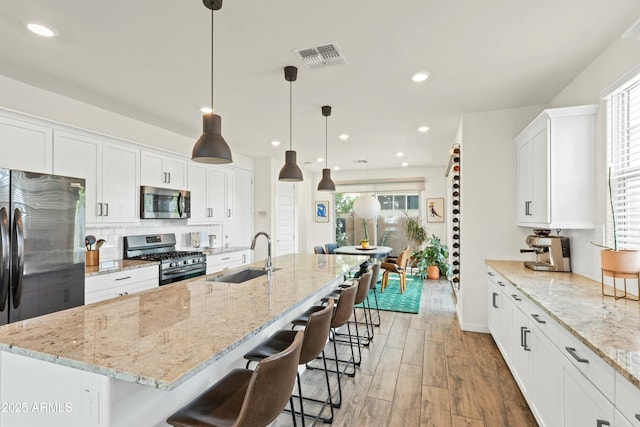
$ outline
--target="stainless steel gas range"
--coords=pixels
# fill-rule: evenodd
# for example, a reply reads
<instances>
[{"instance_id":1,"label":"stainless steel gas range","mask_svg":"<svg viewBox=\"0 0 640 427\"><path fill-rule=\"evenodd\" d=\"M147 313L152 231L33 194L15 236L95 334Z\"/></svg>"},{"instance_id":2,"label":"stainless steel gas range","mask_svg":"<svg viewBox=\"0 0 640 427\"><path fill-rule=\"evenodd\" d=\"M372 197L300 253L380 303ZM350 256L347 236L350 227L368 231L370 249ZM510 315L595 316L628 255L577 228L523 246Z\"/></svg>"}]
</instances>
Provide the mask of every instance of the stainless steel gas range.
<instances>
[{"instance_id":1,"label":"stainless steel gas range","mask_svg":"<svg viewBox=\"0 0 640 427\"><path fill-rule=\"evenodd\" d=\"M206 274L206 256L203 252L185 251L176 251L176 239L175 234L156 234L150 235L124 236L124 259L131 259L147 261L155 261L160 263L159 272L159 285L164 285Z\"/></svg>"}]
</instances>

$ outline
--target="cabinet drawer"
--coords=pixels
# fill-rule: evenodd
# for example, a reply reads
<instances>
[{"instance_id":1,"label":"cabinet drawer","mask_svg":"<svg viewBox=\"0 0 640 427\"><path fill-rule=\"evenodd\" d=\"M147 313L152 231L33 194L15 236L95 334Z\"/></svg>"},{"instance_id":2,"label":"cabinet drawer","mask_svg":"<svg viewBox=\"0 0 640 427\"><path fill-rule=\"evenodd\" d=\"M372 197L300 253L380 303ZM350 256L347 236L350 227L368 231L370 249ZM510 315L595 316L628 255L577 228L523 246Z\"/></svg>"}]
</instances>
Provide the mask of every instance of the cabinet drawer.
<instances>
[{"instance_id":1,"label":"cabinet drawer","mask_svg":"<svg viewBox=\"0 0 640 427\"><path fill-rule=\"evenodd\" d=\"M561 353L591 382L610 400L613 401L615 376L613 368L606 363L585 345L569 332L563 328L559 328L559 348Z\"/></svg>"},{"instance_id":2,"label":"cabinet drawer","mask_svg":"<svg viewBox=\"0 0 640 427\"><path fill-rule=\"evenodd\" d=\"M509 286L509 287L505 289L508 294L508 299L512 302L514 306L521 310L525 315L529 316L529 310L528 308L530 303L529 298L513 286Z\"/></svg>"},{"instance_id":3,"label":"cabinet drawer","mask_svg":"<svg viewBox=\"0 0 640 427\"><path fill-rule=\"evenodd\" d=\"M87 277L85 281L85 286L87 291L102 290L110 288L126 286L133 283L151 279L158 279L159 275L159 269L157 265L153 265L153 266L122 271L115 273L104 274Z\"/></svg>"},{"instance_id":4,"label":"cabinet drawer","mask_svg":"<svg viewBox=\"0 0 640 427\"><path fill-rule=\"evenodd\" d=\"M552 342L554 346L558 346L558 322L554 319L542 309L531 301L529 301L528 308L530 323L536 327Z\"/></svg>"},{"instance_id":5,"label":"cabinet drawer","mask_svg":"<svg viewBox=\"0 0 640 427\"><path fill-rule=\"evenodd\" d=\"M242 251L236 251L238 252L233 252L215 255L207 255L207 266L217 266L221 265L226 266L230 264L235 265L240 265L242 262Z\"/></svg>"},{"instance_id":6,"label":"cabinet drawer","mask_svg":"<svg viewBox=\"0 0 640 427\"><path fill-rule=\"evenodd\" d=\"M615 387L616 391L615 400L615 405L625 418L629 420L632 426L640 426L640 389L636 387L631 383L620 375L621 374L615 373Z\"/></svg>"}]
</instances>

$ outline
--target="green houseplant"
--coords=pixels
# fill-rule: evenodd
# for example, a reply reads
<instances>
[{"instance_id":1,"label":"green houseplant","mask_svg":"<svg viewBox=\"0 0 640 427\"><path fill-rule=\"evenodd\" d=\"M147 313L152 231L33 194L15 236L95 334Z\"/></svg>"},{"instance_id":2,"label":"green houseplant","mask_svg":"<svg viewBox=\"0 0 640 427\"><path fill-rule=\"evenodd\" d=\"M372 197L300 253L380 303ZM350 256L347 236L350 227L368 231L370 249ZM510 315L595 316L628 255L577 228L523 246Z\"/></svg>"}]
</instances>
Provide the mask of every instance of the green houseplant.
<instances>
[{"instance_id":1,"label":"green houseplant","mask_svg":"<svg viewBox=\"0 0 640 427\"><path fill-rule=\"evenodd\" d=\"M403 227L408 239L415 244L415 248L418 250L427 239L427 233L425 228L417 217L410 217L407 212L404 212L406 219L403 225Z\"/></svg>"},{"instance_id":2,"label":"green houseplant","mask_svg":"<svg viewBox=\"0 0 640 427\"><path fill-rule=\"evenodd\" d=\"M423 279L426 277L433 280L438 280L441 274L448 276L452 266L448 262L449 253L448 246L443 244L438 236L432 234L427 240L427 244L424 249L414 251L413 256L416 261L416 266L418 269L418 275Z\"/></svg>"}]
</instances>

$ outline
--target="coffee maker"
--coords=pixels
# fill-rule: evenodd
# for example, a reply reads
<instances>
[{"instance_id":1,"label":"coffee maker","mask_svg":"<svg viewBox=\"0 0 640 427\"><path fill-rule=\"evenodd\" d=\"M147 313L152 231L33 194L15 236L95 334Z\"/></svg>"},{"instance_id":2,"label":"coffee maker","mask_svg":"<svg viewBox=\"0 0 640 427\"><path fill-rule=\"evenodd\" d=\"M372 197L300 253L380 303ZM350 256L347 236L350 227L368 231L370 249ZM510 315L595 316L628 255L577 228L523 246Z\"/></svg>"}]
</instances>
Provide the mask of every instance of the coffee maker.
<instances>
[{"instance_id":1,"label":"coffee maker","mask_svg":"<svg viewBox=\"0 0 640 427\"><path fill-rule=\"evenodd\" d=\"M550 230L544 229L534 229L534 235L527 236L526 243L531 249L526 250L524 249L520 252L534 252L536 255L536 261L525 261L524 265L532 270L541 271L571 272L570 245L569 238L561 236L550 236Z\"/></svg>"}]
</instances>

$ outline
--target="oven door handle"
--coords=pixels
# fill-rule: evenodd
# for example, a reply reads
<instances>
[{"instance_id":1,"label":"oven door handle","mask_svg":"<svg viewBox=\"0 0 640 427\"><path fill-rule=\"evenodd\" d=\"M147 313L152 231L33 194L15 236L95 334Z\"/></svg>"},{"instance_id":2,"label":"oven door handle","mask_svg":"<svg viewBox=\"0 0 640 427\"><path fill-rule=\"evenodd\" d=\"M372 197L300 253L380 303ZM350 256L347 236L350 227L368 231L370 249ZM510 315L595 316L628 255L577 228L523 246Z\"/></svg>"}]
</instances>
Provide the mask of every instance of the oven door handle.
<instances>
[{"instance_id":1,"label":"oven door handle","mask_svg":"<svg viewBox=\"0 0 640 427\"><path fill-rule=\"evenodd\" d=\"M168 272L162 274L166 276L171 276L179 274L194 272L201 271L205 269L203 268L198 268L196 269L184 269Z\"/></svg>"}]
</instances>

